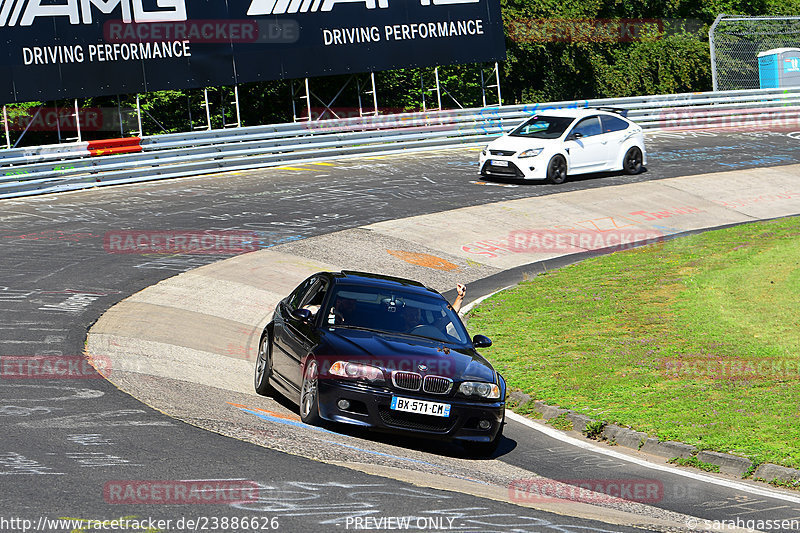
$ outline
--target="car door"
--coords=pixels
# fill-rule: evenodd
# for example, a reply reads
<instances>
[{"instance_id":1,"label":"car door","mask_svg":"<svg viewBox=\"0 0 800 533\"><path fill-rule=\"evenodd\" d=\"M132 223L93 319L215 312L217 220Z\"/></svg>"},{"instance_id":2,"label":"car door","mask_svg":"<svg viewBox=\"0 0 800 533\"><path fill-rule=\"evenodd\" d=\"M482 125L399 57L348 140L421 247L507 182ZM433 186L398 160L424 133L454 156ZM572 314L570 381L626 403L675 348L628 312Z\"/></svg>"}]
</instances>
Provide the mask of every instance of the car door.
<instances>
[{"instance_id":1,"label":"car door","mask_svg":"<svg viewBox=\"0 0 800 533\"><path fill-rule=\"evenodd\" d=\"M293 354L296 346L294 330L294 318L290 315L292 311L299 308L302 301L317 281L317 277L310 277L302 283L286 298L279 303L274 316L273 349L273 373L278 379L287 384L291 381L290 376L294 374L292 367L297 357Z\"/></svg>"},{"instance_id":2,"label":"car door","mask_svg":"<svg viewBox=\"0 0 800 533\"><path fill-rule=\"evenodd\" d=\"M609 115L602 115L601 120L603 128L603 136L607 141L608 152L607 159L607 164L608 168L618 167L618 163L620 163L624 154L622 152L623 143L629 138L630 132L628 131L630 124L621 118Z\"/></svg>"},{"instance_id":3,"label":"car door","mask_svg":"<svg viewBox=\"0 0 800 533\"><path fill-rule=\"evenodd\" d=\"M284 356L280 362L274 361L275 368L287 381L289 385L299 391L302 381L301 363L318 343L316 328L322 313L321 306L326 295L328 283L324 278L316 277L305 292L301 294L299 299L289 299L286 303L286 312L282 329L281 348ZM310 320L303 320L293 316L292 311L305 308L316 308L314 315Z\"/></svg>"},{"instance_id":4,"label":"car door","mask_svg":"<svg viewBox=\"0 0 800 533\"><path fill-rule=\"evenodd\" d=\"M570 173L576 173L591 172L605 167L608 156L607 140L602 134L602 127L599 116L595 115L581 119L566 136L565 147L569 157L569 167Z\"/></svg>"}]
</instances>

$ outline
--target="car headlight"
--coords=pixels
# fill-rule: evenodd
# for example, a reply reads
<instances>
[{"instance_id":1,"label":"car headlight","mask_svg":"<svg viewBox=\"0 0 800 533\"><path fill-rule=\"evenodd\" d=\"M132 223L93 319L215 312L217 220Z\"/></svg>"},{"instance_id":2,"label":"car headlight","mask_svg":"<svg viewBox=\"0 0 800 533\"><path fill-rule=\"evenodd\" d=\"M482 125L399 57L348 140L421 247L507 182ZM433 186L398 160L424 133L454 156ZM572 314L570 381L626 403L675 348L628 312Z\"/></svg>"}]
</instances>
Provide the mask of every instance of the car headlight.
<instances>
[{"instance_id":1,"label":"car headlight","mask_svg":"<svg viewBox=\"0 0 800 533\"><path fill-rule=\"evenodd\" d=\"M467 396L476 396L488 399L499 399L500 395L500 389L498 385L484 382L463 382L459 388L459 392Z\"/></svg>"},{"instance_id":2,"label":"car headlight","mask_svg":"<svg viewBox=\"0 0 800 533\"><path fill-rule=\"evenodd\" d=\"M518 155L518 158L528 158L538 156L543 150L543 148L539 148L535 149L532 149L526 150L522 152Z\"/></svg>"},{"instance_id":3,"label":"car headlight","mask_svg":"<svg viewBox=\"0 0 800 533\"><path fill-rule=\"evenodd\" d=\"M382 381L384 378L382 370L376 367L368 365L342 361L338 361L333 364L329 370L330 374L341 377L353 379L365 379L372 382L377 381Z\"/></svg>"}]
</instances>

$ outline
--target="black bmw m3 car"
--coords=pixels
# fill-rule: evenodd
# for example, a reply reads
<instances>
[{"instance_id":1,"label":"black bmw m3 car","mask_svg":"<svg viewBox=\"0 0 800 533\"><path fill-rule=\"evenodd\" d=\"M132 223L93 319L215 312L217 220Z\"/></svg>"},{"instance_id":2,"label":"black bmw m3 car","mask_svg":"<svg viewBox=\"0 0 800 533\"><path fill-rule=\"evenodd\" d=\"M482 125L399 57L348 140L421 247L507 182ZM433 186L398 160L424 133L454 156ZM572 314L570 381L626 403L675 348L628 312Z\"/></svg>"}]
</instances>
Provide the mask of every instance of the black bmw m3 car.
<instances>
[{"instance_id":1,"label":"black bmw m3 car","mask_svg":"<svg viewBox=\"0 0 800 533\"><path fill-rule=\"evenodd\" d=\"M487 337L480 335L470 338L460 318L441 294L415 281L368 273L345 271L337 273L321 272L308 278L278 304L261 337L255 372L255 390L264 396L276 391L298 405L303 422L316 425L328 421L460 442L471 454L484 455L493 453L502 437L506 389L505 381L475 349L492 345Z\"/></svg>"}]
</instances>

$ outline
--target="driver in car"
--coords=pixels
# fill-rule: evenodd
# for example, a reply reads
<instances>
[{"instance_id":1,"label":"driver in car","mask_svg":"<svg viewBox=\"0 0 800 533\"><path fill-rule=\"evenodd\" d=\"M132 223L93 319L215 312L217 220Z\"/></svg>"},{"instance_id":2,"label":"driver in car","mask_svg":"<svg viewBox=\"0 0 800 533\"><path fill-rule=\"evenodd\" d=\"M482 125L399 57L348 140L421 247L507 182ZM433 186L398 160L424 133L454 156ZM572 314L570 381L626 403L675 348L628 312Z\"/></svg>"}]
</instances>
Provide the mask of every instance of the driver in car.
<instances>
[{"instance_id":1,"label":"driver in car","mask_svg":"<svg viewBox=\"0 0 800 533\"><path fill-rule=\"evenodd\" d=\"M331 308L330 313L334 318L334 324L348 324L352 321L356 306L356 302L355 300L337 295L334 303L334 307Z\"/></svg>"}]
</instances>

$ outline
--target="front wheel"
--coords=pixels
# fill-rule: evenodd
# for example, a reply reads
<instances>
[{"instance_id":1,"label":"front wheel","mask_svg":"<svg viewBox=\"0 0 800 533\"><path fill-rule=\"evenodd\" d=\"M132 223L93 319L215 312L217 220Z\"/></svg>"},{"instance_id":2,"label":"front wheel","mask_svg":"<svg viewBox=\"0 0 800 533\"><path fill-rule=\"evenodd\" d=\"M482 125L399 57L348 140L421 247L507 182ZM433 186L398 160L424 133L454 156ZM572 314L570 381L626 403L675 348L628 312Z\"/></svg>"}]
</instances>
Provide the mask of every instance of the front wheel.
<instances>
[{"instance_id":1,"label":"front wheel","mask_svg":"<svg viewBox=\"0 0 800 533\"><path fill-rule=\"evenodd\" d=\"M272 386L268 383L272 373L272 344L270 334L265 330L260 342L255 369L254 382L255 391L260 395L270 395L273 391Z\"/></svg>"},{"instance_id":2,"label":"front wheel","mask_svg":"<svg viewBox=\"0 0 800 533\"><path fill-rule=\"evenodd\" d=\"M307 363L302 382L300 401L300 415L303 422L310 425L320 425L322 420L319 414L318 368L315 360L312 360Z\"/></svg>"},{"instance_id":3,"label":"front wheel","mask_svg":"<svg viewBox=\"0 0 800 533\"><path fill-rule=\"evenodd\" d=\"M633 175L640 173L642 169L643 159L642 150L638 147L634 146L627 151L623 163L623 169L626 174Z\"/></svg>"},{"instance_id":4,"label":"front wheel","mask_svg":"<svg viewBox=\"0 0 800 533\"><path fill-rule=\"evenodd\" d=\"M566 161L562 155L556 155L549 162L547 170L547 181L552 184L560 184L565 182L567 178L567 166Z\"/></svg>"}]
</instances>

